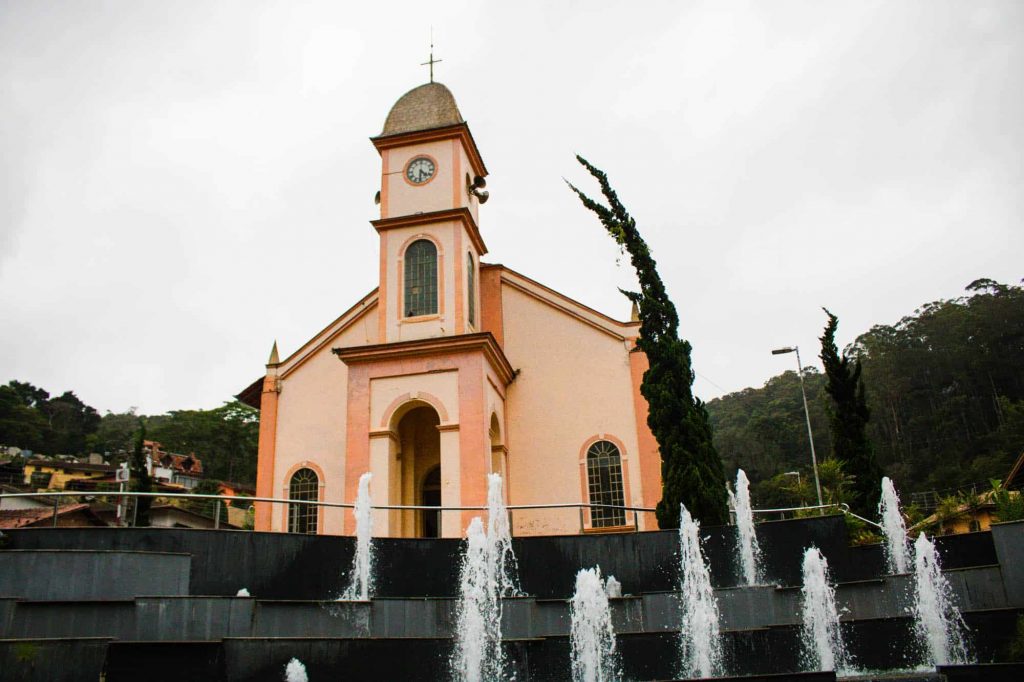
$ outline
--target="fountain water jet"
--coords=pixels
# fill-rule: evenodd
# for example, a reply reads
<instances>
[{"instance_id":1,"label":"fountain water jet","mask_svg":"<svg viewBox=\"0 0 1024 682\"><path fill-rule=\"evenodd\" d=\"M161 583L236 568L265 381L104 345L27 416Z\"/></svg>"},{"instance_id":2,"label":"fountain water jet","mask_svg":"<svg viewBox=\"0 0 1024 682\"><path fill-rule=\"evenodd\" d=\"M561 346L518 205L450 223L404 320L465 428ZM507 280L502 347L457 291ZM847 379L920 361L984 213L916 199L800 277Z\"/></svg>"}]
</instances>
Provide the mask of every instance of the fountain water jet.
<instances>
[{"instance_id":1,"label":"fountain water jet","mask_svg":"<svg viewBox=\"0 0 1024 682\"><path fill-rule=\"evenodd\" d=\"M297 658L293 658L286 664L285 671L285 682L308 682L309 680L306 668Z\"/></svg>"},{"instance_id":2,"label":"fountain water jet","mask_svg":"<svg viewBox=\"0 0 1024 682\"><path fill-rule=\"evenodd\" d=\"M574 594L570 602L571 626L570 637L572 682L613 682L621 679L620 665L607 593L607 586L601 577L600 566L593 569L582 569L577 573Z\"/></svg>"},{"instance_id":3,"label":"fountain water jet","mask_svg":"<svg viewBox=\"0 0 1024 682\"><path fill-rule=\"evenodd\" d=\"M372 514L369 487L373 475L369 472L361 475L358 485L357 499L353 510L356 522L356 549L349 575L349 584L342 595L341 600L367 600L372 596L373 590Z\"/></svg>"},{"instance_id":4,"label":"fountain water jet","mask_svg":"<svg viewBox=\"0 0 1024 682\"><path fill-rule=\"evenodd\" d=\"M495 681L507 677L501 642L502 597L521 596L518 586L517 562L512 548L508 514L502 495L502 479L500 474L489 474L488 479L488 522L486 532L481 517L474 517L467 529L467 537L460 572L460 595L456 615L457 622L455 649L450 664L454 679L460 682Z\"/></svg>"},{"instance_id":5,"label":"fountain water jet","mask_svg":"<svg viewBox=\"0 0 1024 682\"><path fill-rule=\"evenodd\" d=\"M460 571L460 597L457 608L455 649L451 664L454 679L460 682L481 682L501 679L504 666L500 633L501 607L498 584L490 570L491 563L488 554L488 540L480 517L474 517L467 530L466 546Z\"/></svg>"},{"instance_id":6,"label":"fountain water jet","mask_svg":"<svg viewBox=\"0 0 1024 682\"><path fill-rule=\"evenodd\" d=\"M684 505L680 505L681 513L679 534L680 542L680 599L682 622L680 638L683 677L710 677L720 673L722 656L719 628L719 612L710 579L710 571L700 548L699 522L694 520Z\"/></svg>"},{"instance_id":7,"label":"fountain water jet","mask_svg":"<svg viewBox=\"0 0 1024 682\"><path fill-rule=\"evenodd\" d=\"M851 661L842 638L834 587L830 584L827 560L815 546L805 550L802 567L802 632L803 658L806 669L810 671L816 670L846 672L850 669Z\"/></svg>"},{"instance_id":8,"label":"fountain water jet","mask_svg":"<svg viewBox=\"0 0 1024 682\"><path fill-rule=\"evenodd\" d=\"M914 617L915 633L930 665L966 664L970 662L966 641L966 628L959 610L953 602L950 585L943 575L934 543L922 532L915 543L915 594Z\"/></svg>"},{"instance_id":9,"label":"fountain water jet","mask_svg":"<svg viewBox=\"0 0 1024 682\"><path fill-rule=\"evenodd\" d=\"M521 592L518 586L518 568L516 558L512 548L508 511L504 501L502 476L496 472L487 475L488 488L487 560L489 573L498 582L498 596L520 596Z\"/></svg>"},{"instance_id":10,"label":"fountain water jet","mask_svg":"<svg viewBox=\"0 0 1024 682\"><path fill-rule=\"evenodd\" d=\"M885 538L885 553L888 569L892 574L903 574L908 572L910 568L910 556L906 525L900 509L900 501L890 477L883 477L882 481L881 494L878 510L880 515L883 534Z\"/></svg>"},{"instance_id":11,"label":"fountain water jet","mask_svg":"<svg viewBox=\"0 0 1024 682\"><path fill-rule=\"evenodd\" d=\"M760 569L761 552L757 539L753 518L748 479L744 471L739 468L736 478L736 491L734 495L730 492L736 516L736 526L738 539L740 564L745 584L749 586L758 584L762 577Z\"/></svg>"}]
</instances>

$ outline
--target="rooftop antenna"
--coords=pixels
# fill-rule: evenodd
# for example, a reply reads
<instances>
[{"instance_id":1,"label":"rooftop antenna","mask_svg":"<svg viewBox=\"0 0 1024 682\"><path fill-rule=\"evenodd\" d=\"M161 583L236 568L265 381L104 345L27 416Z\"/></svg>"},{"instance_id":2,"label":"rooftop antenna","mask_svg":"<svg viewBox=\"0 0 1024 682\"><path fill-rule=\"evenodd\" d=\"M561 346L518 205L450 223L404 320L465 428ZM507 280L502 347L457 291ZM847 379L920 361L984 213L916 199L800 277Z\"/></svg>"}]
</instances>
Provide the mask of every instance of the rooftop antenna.
<instances>
[{"instance_id":1,"label":"rooftop antenna","mask_svg":"<svg viewBox=\"0 0 1024 682\"><path fill-rule=\"evenodd\" d=\"M433 83L434 81L433 65L444 60L439 59L435 60L433 57L433 32L431 26L430 39L430 57L428 62L421 63L421 65L429 65L430 73L430 82Z\"/></svg>"}]
</instances>

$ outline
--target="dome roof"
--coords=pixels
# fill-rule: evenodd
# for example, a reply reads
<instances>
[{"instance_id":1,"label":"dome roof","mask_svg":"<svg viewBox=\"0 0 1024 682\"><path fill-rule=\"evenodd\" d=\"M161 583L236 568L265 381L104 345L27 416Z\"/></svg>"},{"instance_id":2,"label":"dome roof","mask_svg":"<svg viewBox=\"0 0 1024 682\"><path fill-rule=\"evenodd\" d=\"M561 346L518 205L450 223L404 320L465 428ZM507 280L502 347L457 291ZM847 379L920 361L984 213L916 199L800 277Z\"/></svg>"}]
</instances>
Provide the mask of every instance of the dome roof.
<instances>
[{"instance_id":1,"label":"dome roof","mask_svg":"<svg viewBox=\"0 0 1024 682\"><path fill-rule=\"evenodd\" d=\"M401 97L390 110L382 132L383 136L392 135L447 126L464 122L451 92L443 84L431 82L412 89Z\"/></svg>"}]
</instances>

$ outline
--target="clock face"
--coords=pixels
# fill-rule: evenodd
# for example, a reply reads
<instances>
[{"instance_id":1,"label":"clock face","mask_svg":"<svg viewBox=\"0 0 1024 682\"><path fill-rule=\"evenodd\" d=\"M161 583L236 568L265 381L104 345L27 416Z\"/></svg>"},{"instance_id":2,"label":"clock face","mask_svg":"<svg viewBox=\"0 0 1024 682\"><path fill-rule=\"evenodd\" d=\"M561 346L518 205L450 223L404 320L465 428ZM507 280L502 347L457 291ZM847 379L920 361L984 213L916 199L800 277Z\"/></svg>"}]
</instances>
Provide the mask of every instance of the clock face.
<instances>
[{"instance_id":1,"label":"clock face","mask_svg":"<svg viewBox=\"0 0 1024 682\"><path fill-rule=\"evenodd\" d=\"M424 157L417 157L410 161L407 166L405 171L406 177L411 183L418 185L428 182L434 175L436 170L435 163L430 158Z\"/></svg>"}]
</instances>

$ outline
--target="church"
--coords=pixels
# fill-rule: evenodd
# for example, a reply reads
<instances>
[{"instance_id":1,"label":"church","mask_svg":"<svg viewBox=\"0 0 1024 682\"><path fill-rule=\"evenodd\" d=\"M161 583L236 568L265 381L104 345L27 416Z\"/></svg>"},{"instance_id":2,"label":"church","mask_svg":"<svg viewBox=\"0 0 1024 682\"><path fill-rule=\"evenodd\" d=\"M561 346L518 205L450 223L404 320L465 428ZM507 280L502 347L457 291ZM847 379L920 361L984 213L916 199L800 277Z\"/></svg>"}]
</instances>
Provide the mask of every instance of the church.
<instances>
[{"instance_id":1,"label":"church","mask_svg":"<svg viewBox=\"0 0 1024 682\"><path fill-rule=\"evenodd\" d=\"M433 80L406 93L392 106L379 135L370 139L381 156L379 218L369 222L379 235L379 280L374 289L282 361L275 343L264 375L237 397L261 411L258 451L257 496L353 504L361 474L372 472L371 498L374 505L467 507L486 506L488 473L501 473L508 506L580 503L654 507L662 495L659 448L647 425L648 405L639 391L647 356L634 350L640 322L615 320L500 264L482 262L488 253L483 224L487 167L450 90ZM512 511L514 535L546 535L646 530L657 528L653 513L566 507ZM356 527L351 510L317 505L256 503L255 530L352 535ZM381 510L373 512L376 537L460 537L477 510Z\"/></svg>"}]
</instances>

